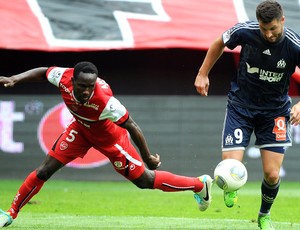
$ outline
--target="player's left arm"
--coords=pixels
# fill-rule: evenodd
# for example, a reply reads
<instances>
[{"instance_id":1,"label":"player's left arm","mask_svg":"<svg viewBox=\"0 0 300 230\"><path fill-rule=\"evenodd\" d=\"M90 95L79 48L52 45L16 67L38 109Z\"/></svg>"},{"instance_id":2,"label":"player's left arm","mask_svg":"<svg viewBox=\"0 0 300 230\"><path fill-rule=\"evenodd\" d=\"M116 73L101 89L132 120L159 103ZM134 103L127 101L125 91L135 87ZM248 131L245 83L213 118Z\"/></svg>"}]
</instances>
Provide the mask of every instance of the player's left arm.
<instances>
[{"instance_id":1,"label":"player's left arm","mask_svg":"<svg viewBox=\"0 0 300 230\"><path fill-rule=\"evenodd\" d=\"M126 129L129 133L132 139L138 148L142 157L144 161L147 165L149 169L153 170L158 168L161 164L160 157L158 154L152 155L148 147L146 139L141 129L138 125L132 118L130 115L127 120L124 123L120 124L121 127Z\"/></svg>"},{"instance_id":2,"label":"player's left arm","mask_svg":"<svg viewBox=\"0 0 300 230\"><path fill-rule=\"evenodd\" d=\"M146 139L141 129L129 114L126 108L121 103L118 99L113 96L111 90L106 86L107 92L107 97L109 98L106 103L105 107L102 112L99 119L101 120L108 119L128 131L133 141L138 148L142 158L148 167L148 168L153 170L159 167L161 163L160 161L160 157L158 154L152 155L148 147ZM103 100L103 97L98 99Z\"/></svg>"}]
</instances>

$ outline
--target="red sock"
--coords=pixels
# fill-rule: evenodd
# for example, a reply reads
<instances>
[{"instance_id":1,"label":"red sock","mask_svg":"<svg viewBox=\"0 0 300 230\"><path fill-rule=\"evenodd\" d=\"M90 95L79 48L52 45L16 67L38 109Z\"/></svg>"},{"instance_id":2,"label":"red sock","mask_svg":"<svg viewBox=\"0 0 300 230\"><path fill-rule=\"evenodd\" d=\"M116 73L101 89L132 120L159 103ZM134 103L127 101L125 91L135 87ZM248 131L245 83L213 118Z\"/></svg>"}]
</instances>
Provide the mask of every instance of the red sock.
<instances>
[{"instance_id":1,"label":"red sock","mask_svg":"<svg viewBox=\"0 0 300 230\"><path fill-rule=\"evenodd\" d=\"M23 206L36 194L37 194L42 187L45 181L44 181L40 179L36 176L36 171L32 171L34 172L30 173L21 186L18 191L12 203L11 207L8 211L13 218L14 219L17 217L18 213Z\"/></svg>"},{"instance_id":2,"label":"red sock","mask_svg":"<svg viewBox=\"0 0 300 230\"><path fill-rule=\"evenodd\" d=\"M180 191L191 190L195 192L199 192L201 191L203 187L203 183L196 177L189 177L181 176L164 171L155 171L155 176L154 185L153 189L159 189L166 192L173 192Z\"/></svg>"}]
</instances>

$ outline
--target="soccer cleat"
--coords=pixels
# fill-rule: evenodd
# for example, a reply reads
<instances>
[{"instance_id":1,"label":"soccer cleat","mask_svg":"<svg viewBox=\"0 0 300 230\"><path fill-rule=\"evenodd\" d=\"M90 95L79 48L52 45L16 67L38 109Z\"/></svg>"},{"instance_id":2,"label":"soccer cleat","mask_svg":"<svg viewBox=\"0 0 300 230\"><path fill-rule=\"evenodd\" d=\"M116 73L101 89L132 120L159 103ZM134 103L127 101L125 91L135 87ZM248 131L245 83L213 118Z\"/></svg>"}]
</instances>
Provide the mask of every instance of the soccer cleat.
<instances>
[{"instance_id":1,"label":"soccer cleat","mask_svg":"<svg viewBox=\"0 0 300 230\"><path fill-rule=\"evenodd\" d=\"M224 202L226 206L230 208L234 206L237 202L238 198L237 193L237 191L229 192L224 191Z\"/></svg>"},{"instance_id":2,"label":"soccer cleat","mask_svg":"<svg viewBox=\"0 0 300 230\"><path fill-rule=\"evenodd\" d=\"M0 209L0 228L9 226L11 223L12 225L13 219L8 212L6 212Z\"/></svg>"},{"instance_id":3,"label":"soccer cleat","mask_svg":"<svg viewBox=\"0 0 300 230\"><path fill-rule=\"evenodd\" d=\"M205 211L210 205L212 198L211 193L212 181L213 181L211 177L208 175L203 175L199 177L199 180L204 184L203 188L200 192L196 193L194 193L194 197L198 204L199 210L201 211Z\"/></svg>"},{"instance_id":4,"label":"soccer cleat","mask_svg":"<svg viewBox=\"0 0 300 230\"><path fill-rule=\"evenodd\" d=\"M275 229L272 224L270 214L262 215L260 214L258 217L258 227L262 230L275 230Z\"/></svg>"}]
</instances>

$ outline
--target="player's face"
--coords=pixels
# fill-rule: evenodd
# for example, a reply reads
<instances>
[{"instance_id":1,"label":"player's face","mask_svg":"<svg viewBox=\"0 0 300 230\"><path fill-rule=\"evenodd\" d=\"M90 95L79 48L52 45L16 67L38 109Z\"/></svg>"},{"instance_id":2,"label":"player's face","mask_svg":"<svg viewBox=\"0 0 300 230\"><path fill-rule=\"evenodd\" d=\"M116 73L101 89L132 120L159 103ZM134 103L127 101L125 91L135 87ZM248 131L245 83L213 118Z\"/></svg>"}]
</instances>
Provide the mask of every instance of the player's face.
<instances>
[{"instance_id":1,"label":"player's face","mask_svg":"<svg viewBox=\"0 0 300 230\"><path fill-rule=\"evenodd\" d=\"M96 84L97 76L96 74L89 73L85 73L81 72L75 81L74 77L73 79L72 77L73 89L73 93L77 101L78 101L83 104L87 102L90 98L94 90Z\"/></svg>"},{"instance_id":2,"label":"player's face","mask_svg":"<svg viewBox=\"0 0 300 230\"><path fill-rule=\"evenodd\" d=\"M265 40L266 40L271 43L275 43L275 42L279 41L282 36L284 27L284 18L283 16L280 20L276 19L275 19L269 23L264 23L260 21L259 22L260 30Z\"/></svg>"}]
</instances>

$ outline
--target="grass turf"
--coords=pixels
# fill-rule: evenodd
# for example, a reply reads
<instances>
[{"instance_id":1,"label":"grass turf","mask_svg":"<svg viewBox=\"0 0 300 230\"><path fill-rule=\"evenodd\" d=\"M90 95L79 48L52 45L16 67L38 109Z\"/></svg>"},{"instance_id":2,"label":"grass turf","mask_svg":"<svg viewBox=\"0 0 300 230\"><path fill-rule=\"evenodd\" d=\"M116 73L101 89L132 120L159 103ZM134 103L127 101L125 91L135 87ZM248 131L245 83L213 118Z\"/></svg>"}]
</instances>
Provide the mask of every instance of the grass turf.
<instances>
[{"instance_id":1,"label":"grass turf","mask_svg":"<svg viewBox=\"0 0 300 230\"><path fill-rule=\"evenodd\" d=\"M23 208L18 217L8 229L108 229L258 229L256 221L258 209L260 204L260 182L248 182L239 192L239 198L238 205L232 208L225 207L221 190L217 186L213 186L213 200L210 208L204 212L198 211L197 205L193 198L192 192L165 193L157 190L141 190L128 182L87 182L50 180L36 196ZM272 220L276 229L300 229L299 217L300 207L299 183L283 182L277 198L272 209ZM7 210L12 200L22 181L1 180L0 208Z\"/></svg>"}]
</instances>

